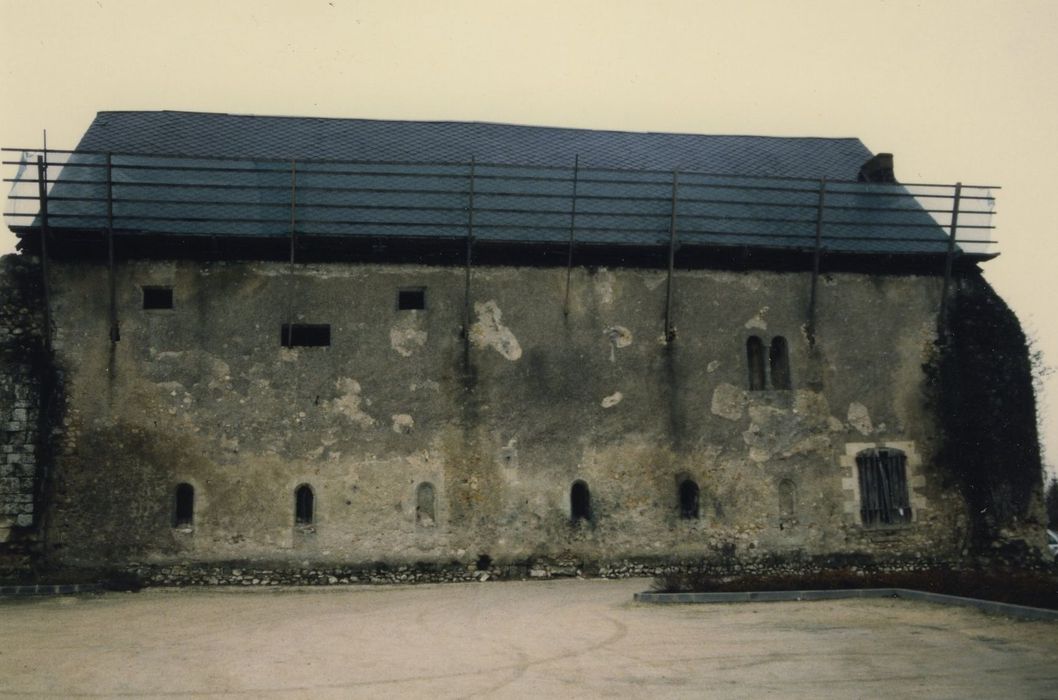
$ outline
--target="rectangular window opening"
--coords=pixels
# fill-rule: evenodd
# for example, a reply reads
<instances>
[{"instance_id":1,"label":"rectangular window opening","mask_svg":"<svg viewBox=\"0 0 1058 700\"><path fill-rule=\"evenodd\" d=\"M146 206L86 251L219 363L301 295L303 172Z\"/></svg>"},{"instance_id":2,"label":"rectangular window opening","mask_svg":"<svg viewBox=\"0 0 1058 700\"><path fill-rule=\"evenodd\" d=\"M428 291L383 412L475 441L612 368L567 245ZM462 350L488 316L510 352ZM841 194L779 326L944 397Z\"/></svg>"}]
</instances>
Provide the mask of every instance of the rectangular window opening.
<instances>
[{"instance_id":1,"label":"rectangular window opening","mask_svg":"<svg viewBox=\"0 0 1058 700\"><path fill-rule=\"evenodd\" d=\"M398 291L398 310L425 310L426 306L425 297L426 292L425 288L413 288L411 289L402 289Z\"/></svg>"},{"instance_id":2,"label":"rectangular window opening","mask_svg":"<svg viewBox=\"0 0 1058 700\"><path fill-rule=\"evenodd\" d=\"M173 309L173 291L172 287L164 286L146 286L142 288L143 296L143 309L153 310L162 309Z\"/></svg>"},{"instance_id":3,"label":"rectangular window opening","mask_svg":"<svg viewBox=\"0 0 1058 700\"><path fill-rule=\"evenodd\" d=\"M281 346L286 347L328 347L331 343L331 328L329 324L283 324L281 328Z\"/></svg>"}]
</instances>

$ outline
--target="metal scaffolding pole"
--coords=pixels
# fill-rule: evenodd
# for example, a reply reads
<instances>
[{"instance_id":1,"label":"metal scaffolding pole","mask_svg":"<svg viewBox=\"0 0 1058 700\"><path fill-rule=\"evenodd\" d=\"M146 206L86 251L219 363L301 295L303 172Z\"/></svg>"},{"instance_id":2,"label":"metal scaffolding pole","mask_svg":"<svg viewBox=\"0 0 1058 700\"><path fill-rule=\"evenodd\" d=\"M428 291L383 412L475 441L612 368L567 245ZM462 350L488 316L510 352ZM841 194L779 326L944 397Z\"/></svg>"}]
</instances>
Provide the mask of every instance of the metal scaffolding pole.
<instances>
[{"instance_id":1,"label":"metal scaffolding pole","mask_svg":"<svg viewBox=\"0 0 1058 700\"><path fill-rule=\"evenodd\" d=\"M956 252L956 244L959 210L962 186L962 182L957 182L955 186L947 248L938 323L938 328L941 339L945 339L948 331L948 299L954 259Z\"/></svg>"},{"instance_id":2,"label":"metal scaffolding pole","mask_svg":"<svg viewBox=\"0 0 1058 700\"><path fill-rule=\"evenodd\" d=\"M811 283L807 336L810 345L814 347L816 338L816 314L817 294L822 248L822 233L824 217L826 182L825 178L820 180L817 207L815 227L815 237L813 253L813 263Z\"/></svg>"},{"instance_id":3,"label":"metal scaffolding pole","mask_svg":"<svg viewBox=\"0 0 1058 700\"><path fill-rule=\"evenodd\" d=\"M569 315L569 309L570 291L575 234L575 230L577 199L577 195L579 172L579 153L575 158L573 174L573 183L569 232L569 240L567 266L567 274L565 296L563 308L564 315Z\"/></svg>"},{"instance_id":4,"label":"metal scaffolding pole","mask_svg":"<svg viewBox=\"0 0 1058 700\"><path fill-rule=\"evenodd\" d=\"M113 221L113 188L112 155L107 152L105 170L107 206L107 227L106 231L108 256L109 308L109 335L112 343L120 341L120 334L117 316L116 295L116 280L114 254Z\"/></svg>"},{"instance_id":5,"label":"metal scaffolding pole","mask_svg":"<svg viewBox=\"0 0 1058 700\"><path fill-rule=\"evenodd\" d=\"M676 332L671 320L671 310L673 295L673 278L677 233L676 221L677 213L678 179L679 172L673 170L670 218L670 235L668 257L668 271L665 314L665 334L666 342L671 342L675 340Z\"/></svg>"},{"instance_id":6,"label":"metal scaffolding pole","mask_svg":"<svg viewBox=\"0 0 1058 700\"><path fill-rule=\"evenodd\" d=\"M41 263L42 285L44 305L44 329L45 349L50 353L52 346L50 308L50 294L48 268L48 256L47 243L50 230L48 218L47 173L46 161L43 156L37 155L37 162L41 249Z\"/></svg>"},{"instance_id":7,"label":"metal scaffolding pole","mask_svg":"<svg viewBox=\"0 0 1058 700\"><path fill-rule=\"evenodd\" d=\"M474 207L475 185L475 160L473 157L470 162L468 207L465 267L465 289L463 322L464 366L469 370L470 356L470 320L471 314L470 305L472 260L474 237Z\"/></svg>"}]
</instances>

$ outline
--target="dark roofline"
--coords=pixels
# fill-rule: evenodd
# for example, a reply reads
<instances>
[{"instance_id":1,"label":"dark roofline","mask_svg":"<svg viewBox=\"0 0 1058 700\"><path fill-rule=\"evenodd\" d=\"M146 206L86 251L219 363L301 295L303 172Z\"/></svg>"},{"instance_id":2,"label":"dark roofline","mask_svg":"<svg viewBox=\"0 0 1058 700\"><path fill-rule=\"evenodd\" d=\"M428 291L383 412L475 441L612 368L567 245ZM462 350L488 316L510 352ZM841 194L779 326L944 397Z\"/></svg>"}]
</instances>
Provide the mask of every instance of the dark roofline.
<instances>
[{"instance_id":1,"label":"dark roofline","mask_svg":"<svg viewBox=\"0 0 1058 700\"><path fill-rule=\"evenodd\" d=\"M458 238L394 238L382 236L320 236L297 238L296 259L298 263L406 264L436 266L465 266L466 240ZM290 262L290 239L278 237L173 236L114 232L115 256L118 260L266 261ZM746 246L685 245L676 250L675 269L694 270L809 272L813 269L813 250ZM943 276L946 253L907 253L895 252L825 252L821 258L820 273L847 272L883 275L912 275ZM560 268L568 266L569 245L561 243L540 243L479 241L474 244L474 266ZM669 261L666 247L578 243L574 250L573 267L665 269ZM96 230L67 230L49 235L48 256L60 260L84 260L105 263L108 249L105 232ZM956 271L970 270L1000 255L956 251L953 264ZM17 229L19 253L40 254L40 229Z\"/></svg>"}]
</instances>

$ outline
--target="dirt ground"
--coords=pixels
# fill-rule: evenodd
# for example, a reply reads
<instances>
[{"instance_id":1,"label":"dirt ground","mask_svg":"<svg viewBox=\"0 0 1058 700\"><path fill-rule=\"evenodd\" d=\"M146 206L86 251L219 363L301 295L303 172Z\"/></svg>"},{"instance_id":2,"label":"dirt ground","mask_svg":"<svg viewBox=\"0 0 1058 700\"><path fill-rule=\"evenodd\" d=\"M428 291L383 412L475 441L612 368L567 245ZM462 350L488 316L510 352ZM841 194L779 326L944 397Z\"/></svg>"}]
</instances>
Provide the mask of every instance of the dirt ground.
<instances>
[{"instance_id":1,"label":"dirt ground","mask_svg":"<svg viewBox=\"0 0 1058 700\"><path fill-rule=\"evenodd\" d=\"M632 602L632 593L649 588L648 580L566 580L412 586L272 589L177 589L40 599L0 600L0 697L251 697L284 698L537 696L736 697L927 697L936 698L1058 697L1058 623L1019 621L963 609L899 600L860 600L780 603L659 606Z\"/></svg>"}]
</instances>

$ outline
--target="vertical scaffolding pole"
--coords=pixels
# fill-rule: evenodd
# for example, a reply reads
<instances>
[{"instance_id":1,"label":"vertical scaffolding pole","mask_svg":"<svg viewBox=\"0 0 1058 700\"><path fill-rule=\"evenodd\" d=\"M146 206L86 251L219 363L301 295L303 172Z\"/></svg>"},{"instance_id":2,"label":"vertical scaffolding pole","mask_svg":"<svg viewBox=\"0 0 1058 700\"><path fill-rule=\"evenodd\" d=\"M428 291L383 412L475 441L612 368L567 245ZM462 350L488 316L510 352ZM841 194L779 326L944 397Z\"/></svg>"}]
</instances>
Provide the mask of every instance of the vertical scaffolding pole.
<instances>
[{"instance_id":1,"label":"vertical scaffolding pole","mask_svg":"<svg viewBox=\"0 0 1058 700\"><path fill-rule=\"evenodd\" d=\"M670 217L670 236L668 258L668 271L665 314L665 334L666 342L671 342L675 339L676 333L672 323L671 312L673 293L673 277L676 246L676 234L677 230L676 223L678 187L678 171L673 171Z\"/></svg>"},{"instance_id":2,"label":"vertical scaffolding pole","mask_svg":"<svg viewBox=\"0 0 1058 700\"><path fill-rule=\"evenodd\" d=\"M41 250L41 263L42 285L44 305L44 328L45 350L50 353L52 346L50 309L50 294L48 268L48 257L47 244L49 232L47 186L47 166L43 156L38 155L37 160Z\"/></svg>"},{"instance_id":3,"label":"vertical scaffolding pole","mask_svg":"<svg viewBox=\"0 0 1058 700\"><path fill-rule=\"evenodd\" d=\"M946 338L947 330L948 298L953 266L953 260L955 255L958 219L962 185L959 181L955 186L948 242L945 263L944 276L941 297L938 328L942 341Z\"/></svg>"},{"instance_id":4,"label":"vertical scaffolding pole","mask_svg":"<svg viewBox=\"0 0 1058 700\"><path fill-rule=\"evenodd\" d=\"M296 161L291 160L291 188L290 223L289 231L290 249L289 253L291 266L295 263L296 235L296 178L297 174L296 167Z\"/></svg>"},{"instance_id":5,"label":"vertical scaffolding pole","mask_svg":"<svg viewBox=\"0 0 1058 700\"><path fill-rule=\"evenodd\" d=\"M282 344L291 345L293 338L293 310L295 294L294 289L296 282L294 278L294 269L296 258L296 161L292 159L290 167L290 186L291 190L290 199L289 251L288 277L291 281L290 288L287 299L287 309L285 329L282 333Z\"/></svg>"},{"instance_id":6,"label":"vertical scaffolding pole","mask_svg":"<svg viewBox=\"0 0 1058 700\"><path fill-rule=\"evenodd\" d=\"M826 178L820 180L817 204L817 210L815 228L815 236L813 254L813 263L810 294L809 313L807 335L810 346L814 346L816 338L816 312L818 280L820 268L822 245L821 246L825 202Z\"/></svg>"},{"instance_id":7,"label":"vertical scaffolding pole","mask_svg":"<svg viewBox=\"0 0 1058 700\"><path fill-rule=\"evenodd\" d=\"M106 232L108 255L109 308L110 339L112 343L119 341L120 337L116 305L116 280L114 254L113 225L113 187L112 164L112 153L106 153L105 168L107 216L107 228Z\"/></svg>"},{"instance_id":8,"label":"vertical scaffolding pole","mask_svg":"<svg viewBox=\"0 0 1058 700\"><path fill-rule=\"evenodd\" d=\"M573 182L570 223L567 268L567 276L563 312L567 317L569 313L569 305L573 256L575 237L575 229L577 198L579 171L579 154L576 154L573 173Z\"/></svg>"},{"instance_id":9,"label":"vertical scaffolding pole","mask_svg":"<svg viewBox=\"0 0 1058 700\"><path fill-rule=\"evenodd\" d=\"M468 210L465 267L465 289L463 323L464 363L464 368L469 369L470 357L470 319L471 315L470 306L472 260L474 237L474 207L475 185L475 158L470 160Z\"/></svg>"}]
</instances>

